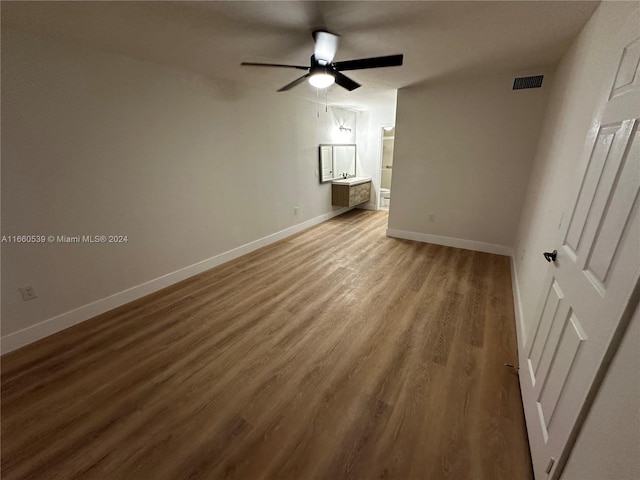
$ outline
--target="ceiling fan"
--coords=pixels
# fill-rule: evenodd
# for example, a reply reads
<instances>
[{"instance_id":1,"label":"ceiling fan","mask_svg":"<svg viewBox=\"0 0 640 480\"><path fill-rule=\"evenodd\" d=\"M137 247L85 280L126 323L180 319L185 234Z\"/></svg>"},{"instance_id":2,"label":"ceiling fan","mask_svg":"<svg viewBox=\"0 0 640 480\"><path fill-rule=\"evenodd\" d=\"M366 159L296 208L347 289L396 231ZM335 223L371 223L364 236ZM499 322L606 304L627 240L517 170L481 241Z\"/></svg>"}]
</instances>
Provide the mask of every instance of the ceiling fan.
<instances>
[{"instance_id":1,"label":"ceiling fan","mask_svg":"<svg viewBox=\"0 0 640 480\"><path fill-rule=\"evenodd\" d=\"M313 36L315 43L314 53L311 57L310 66L289 65L281 64L242 62L242 66L261 66L287 68L306 70L306 74L279 89L279 92L288 90L298 85L308 78L311 85L317 88L326 88L335 83L350 91L360 88L360 84L341 73L343 71L398 66L403 64L403 54L358 59L338 62L333 62L338 46L338 36L326 31L318 30L313 32Z\"/></svg>"}]
</instances>

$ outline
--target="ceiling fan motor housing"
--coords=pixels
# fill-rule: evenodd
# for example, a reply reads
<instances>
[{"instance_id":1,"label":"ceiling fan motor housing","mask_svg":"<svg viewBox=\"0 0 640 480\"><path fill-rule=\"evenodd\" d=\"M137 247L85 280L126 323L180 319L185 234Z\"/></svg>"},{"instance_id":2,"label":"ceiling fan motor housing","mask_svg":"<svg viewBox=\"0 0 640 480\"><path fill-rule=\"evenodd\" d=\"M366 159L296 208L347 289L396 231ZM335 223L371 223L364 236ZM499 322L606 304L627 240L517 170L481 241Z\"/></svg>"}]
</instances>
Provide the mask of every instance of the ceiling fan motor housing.
<instances>
[{"instance_id":1,"label":"ceiling fan motor housing","mask_svg":"<svg viewBox=\"0 0 640 480\"><path fill-rule=\"evenodd\" d=\"M332 64L326 63L320 63L324 61L320 60L320 61L316 60L315 55L312 55L311 58L309 73L312 75L319 74L325 74L334 75L335 69Z\"/></svg>"}]
</instances>

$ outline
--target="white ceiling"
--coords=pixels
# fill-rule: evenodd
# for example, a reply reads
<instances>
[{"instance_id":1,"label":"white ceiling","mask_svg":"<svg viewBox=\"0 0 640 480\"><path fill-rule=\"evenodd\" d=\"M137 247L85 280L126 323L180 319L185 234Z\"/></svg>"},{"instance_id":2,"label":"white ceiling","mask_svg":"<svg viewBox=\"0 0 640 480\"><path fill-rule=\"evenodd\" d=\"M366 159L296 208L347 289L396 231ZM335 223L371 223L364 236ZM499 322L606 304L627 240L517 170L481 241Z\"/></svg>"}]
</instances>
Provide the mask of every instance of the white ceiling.
<instances>
[{"instance_id":1,"label":"white ceiling","mask_svg":"<svg viewBox=\"0 0 640 480\"><path fill-rule=\"evenodd\" d=\"M445 76L473 74L491 70L523 70L556 64L596 8L598 2L563 1L441 2L422 1L332 2L283 1L109 2L12 2L2 1L2 28L17 28L193 71L208 77L241 82L246 85L275 91L304 72L296 70L239 66L243 60L308 65L313 49L312 30L325 29L342 36L335 61L400 53L404 54L404 66L346 73L365 86L350 93L334 85L329 92L329 103L348 105L357 108L381 91L399 88ZM305 83L281 95L296 95L315 99L315 91Z\"/></svg>"}]
</instances>

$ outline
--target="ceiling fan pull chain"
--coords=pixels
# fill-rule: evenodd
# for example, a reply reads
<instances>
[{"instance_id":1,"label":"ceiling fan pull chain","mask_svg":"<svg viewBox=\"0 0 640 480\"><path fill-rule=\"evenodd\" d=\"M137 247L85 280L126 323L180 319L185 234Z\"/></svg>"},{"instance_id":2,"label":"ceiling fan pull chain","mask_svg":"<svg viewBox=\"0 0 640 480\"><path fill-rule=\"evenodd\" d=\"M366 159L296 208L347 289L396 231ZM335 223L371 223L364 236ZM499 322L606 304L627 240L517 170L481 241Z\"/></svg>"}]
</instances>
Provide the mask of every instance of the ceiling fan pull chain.
<instances>
[{"instance_id":1,"label":"ceiling fan pull chain","mask_svg":"<svg viewBox=\"0 0 640 480\"><path fill-rule=\"evenodd\" d=\"M327 89L324 90L325 94L325 113L328 113L328 96Z\"/></svg>"},{"instance_id":2,"label":"ceiling fan pull chain","mask_svg":"<svg viewBox=\"0 0 640 480\"><path fill-rule=\"evenodd\" d=\"M320 89L316 88L316 101L317 113L317 117L320 118L319 111L319 90Z\"/></svg>"}]
</instances>

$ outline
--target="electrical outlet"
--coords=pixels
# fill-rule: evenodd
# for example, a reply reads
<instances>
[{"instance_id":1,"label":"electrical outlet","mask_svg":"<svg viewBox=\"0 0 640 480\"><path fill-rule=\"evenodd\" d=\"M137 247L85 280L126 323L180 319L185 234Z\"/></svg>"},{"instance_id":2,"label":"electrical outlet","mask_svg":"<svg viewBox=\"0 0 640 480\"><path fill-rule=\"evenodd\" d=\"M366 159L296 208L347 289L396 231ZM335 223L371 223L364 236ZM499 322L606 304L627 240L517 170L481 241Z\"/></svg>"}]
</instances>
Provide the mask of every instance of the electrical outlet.
<instances>
[{"instance_id":1,"label":"electrical outlet","mask_svg":"<svg viewBox=\"0 0 640 480\"><path fill-rule=\"evenodd\" d=\"M293 211L294 209L294 215L297 215L298 213L299 206L298 208L298 206L294 206Z\"/></svg>"},{"instance_id":2,"label":"electrical outlet","mask_svg":"<svg viewBox=\"0 0 640 480\"><path fill-rule=\"evenodd\" d=\"M428 216L428 221L430 222L434 222L435 220L435 215L434 213L430 213Z\"/></svg>"},{"instance_id":3,"label":"electrical outlet","mask_svg":"<svg viewBox=\"0 0 640 480\"><path fill-rule=\"evenodd\" d=\"M25 286L27 287L19 288L20 292L24 301L32 300L38 297L34 287L32 286Z\"/></svg>"}]
</instances>

